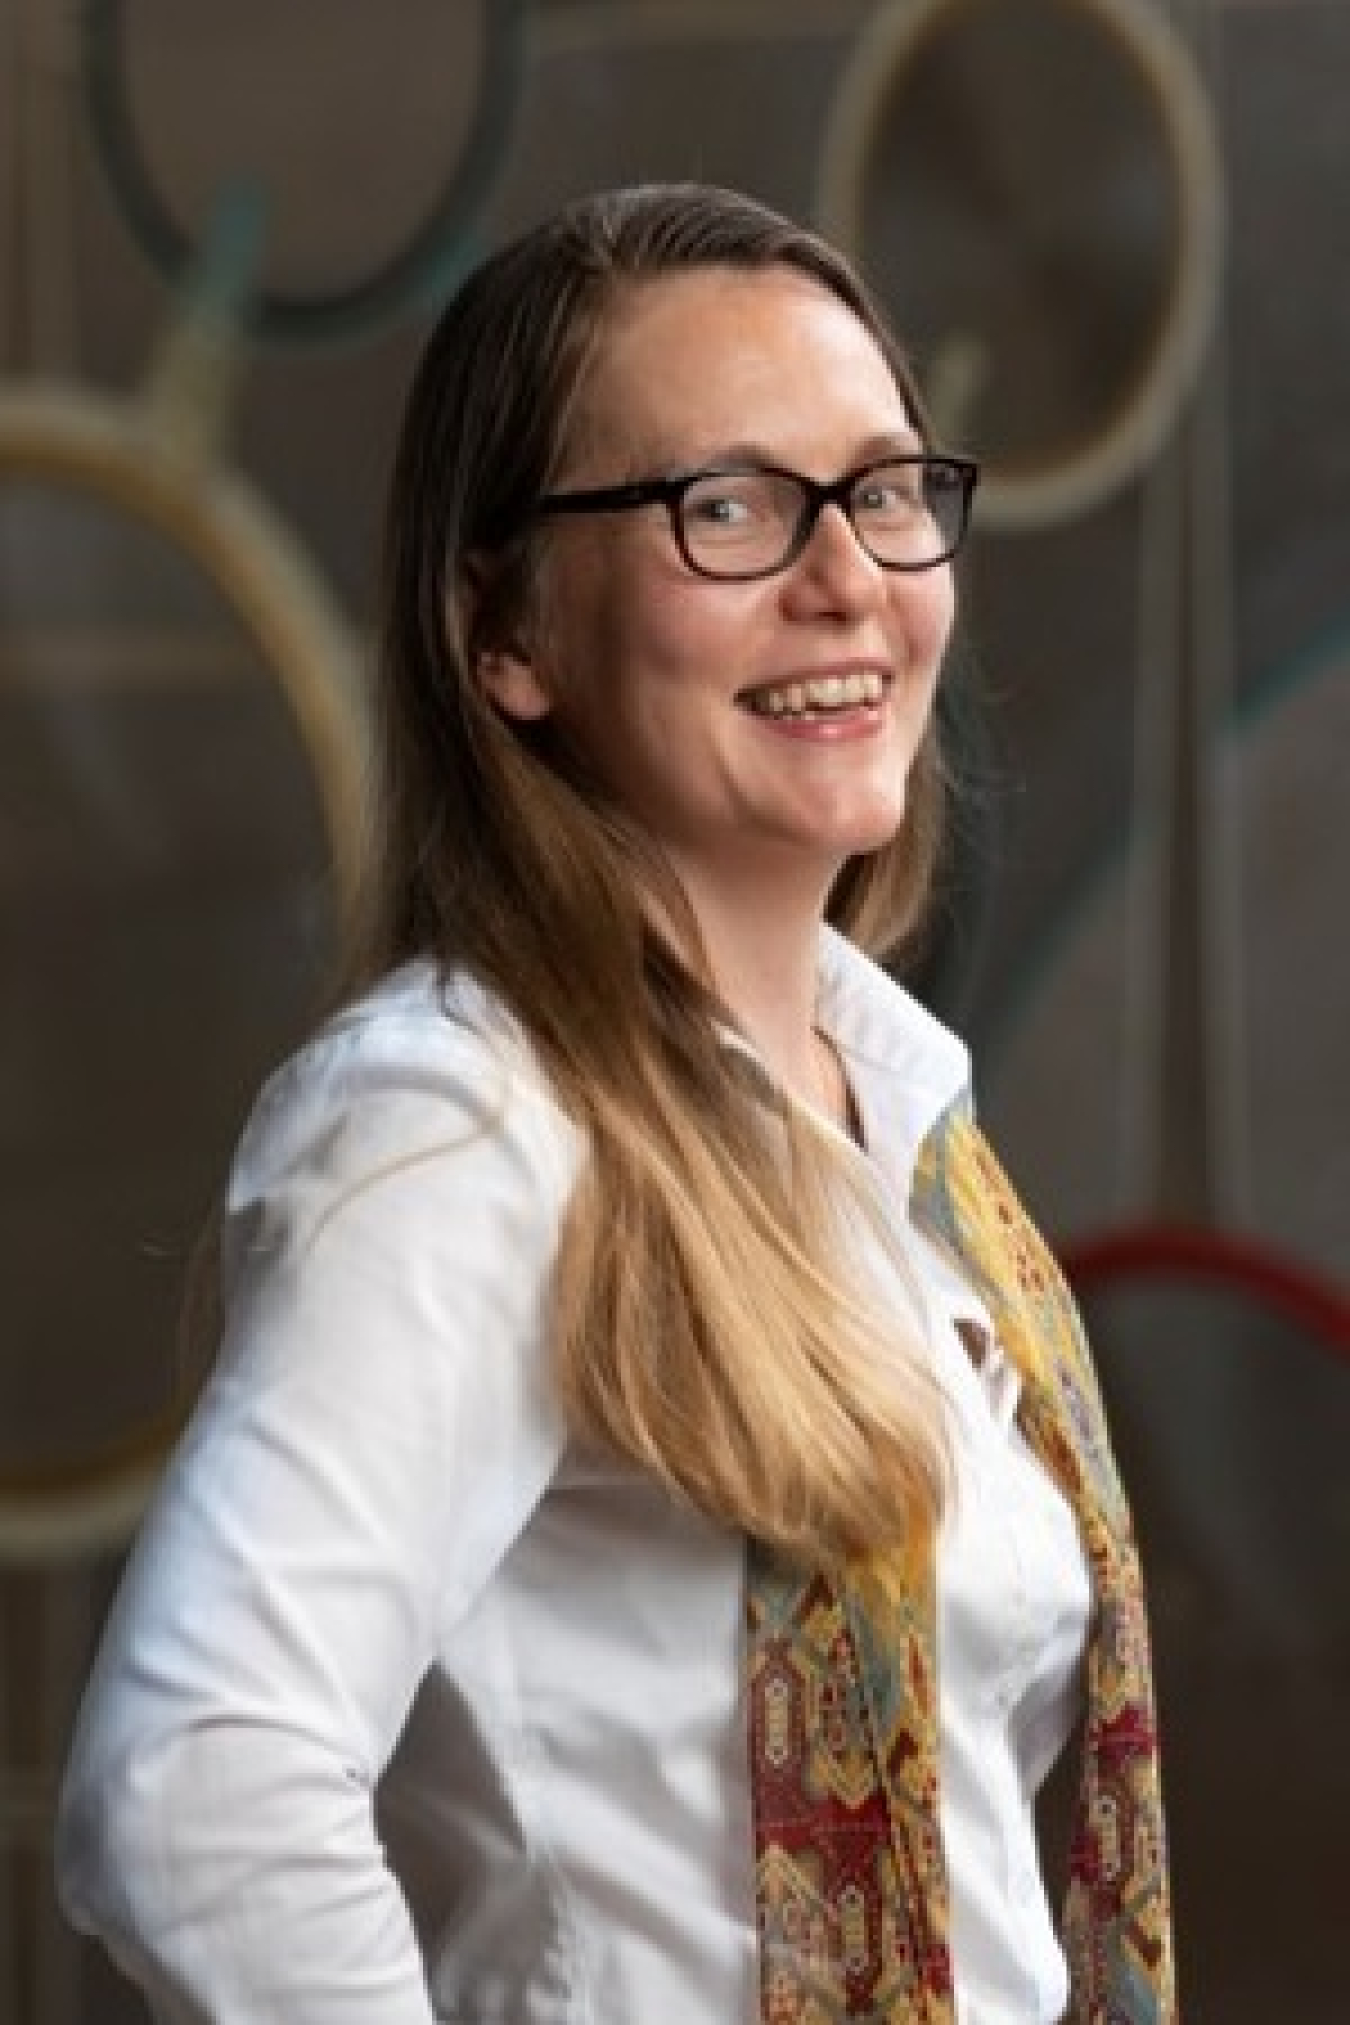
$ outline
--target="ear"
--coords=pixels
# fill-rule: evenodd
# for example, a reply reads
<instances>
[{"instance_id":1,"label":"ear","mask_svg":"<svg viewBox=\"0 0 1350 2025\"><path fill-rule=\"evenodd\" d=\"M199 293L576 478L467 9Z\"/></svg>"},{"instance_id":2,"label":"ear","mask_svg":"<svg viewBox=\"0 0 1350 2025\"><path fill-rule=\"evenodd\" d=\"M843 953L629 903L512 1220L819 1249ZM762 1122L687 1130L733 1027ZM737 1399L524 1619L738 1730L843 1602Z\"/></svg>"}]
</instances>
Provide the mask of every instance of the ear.
<instances>
[{"instance_id":1,"label":"ear","mask_svg":"<svg viewBox=\"0 0 1350 2025\"><path fill-rule=\"evenodd\" d=\"M516 721L537 721L548 715L553 707L553 698L542 680L532 657L518 646L482 649L476 656L476 673L485 693L505 716Z\"/></svg>"},{"instance_id":2,"label":"ear","mask_svg":"<svg viewBox=\"0 0 1350 2025\"><path fill-rule=\"evenodd\" d=\"M535 654L520 625L506 622L499 578L481 555L471 554L466 560L461 581L461 596L473 676L481 685L483 692L504 716L518 722L538 721L549 713L554 701L537 667Z\"/></svg>"}]
</instances>

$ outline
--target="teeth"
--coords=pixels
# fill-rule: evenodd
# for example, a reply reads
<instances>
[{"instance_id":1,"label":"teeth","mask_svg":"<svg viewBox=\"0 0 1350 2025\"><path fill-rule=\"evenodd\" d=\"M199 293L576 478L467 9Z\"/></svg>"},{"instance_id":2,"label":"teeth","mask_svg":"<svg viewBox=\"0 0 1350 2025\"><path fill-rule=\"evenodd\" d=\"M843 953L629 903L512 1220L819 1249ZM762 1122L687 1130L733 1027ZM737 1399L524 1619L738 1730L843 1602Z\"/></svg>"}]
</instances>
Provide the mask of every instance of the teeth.
<instances>
[{"instance_id":1,"label":"teeth","mask_svg":"<svg viewBox=\"0 0 1350 2025\"><path fill-rule=\"evenodd\" d=\"M772 717L799 717L880 703L884 690L884 680L876 670L866 670L845 676L835 675L758 690L748 697L748 707L754 712Z\"/></svg>"}]
</instances>

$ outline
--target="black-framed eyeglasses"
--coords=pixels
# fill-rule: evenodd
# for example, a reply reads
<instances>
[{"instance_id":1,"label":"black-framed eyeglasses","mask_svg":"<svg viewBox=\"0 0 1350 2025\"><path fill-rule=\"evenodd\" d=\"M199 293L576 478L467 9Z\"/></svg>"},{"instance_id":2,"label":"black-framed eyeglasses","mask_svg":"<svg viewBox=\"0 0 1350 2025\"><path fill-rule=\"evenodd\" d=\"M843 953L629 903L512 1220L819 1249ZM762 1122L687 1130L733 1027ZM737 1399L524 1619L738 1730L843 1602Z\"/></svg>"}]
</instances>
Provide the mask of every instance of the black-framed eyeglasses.
<instances>
[{"instance_id":1,"label":"black-framed eyeglasses","mask_svg":"<svg viewBox=\"0 0 1350 2025\"><path fill-rule=\"evenodd\" d=\"M874 562L887 570L917 572L935 567L954 557L966 533L979 468L974 460L954 455L924 452L875 459L825 484L788 469L756 464L731 464L600 488L555 492L540 497L533 510L538 515L611 512L664 504L679 551L691 571L714 580L742 581L771 575L787 568L803 552L824 506L835 503L846 514L857 541Z\"/></svg>"}]
</instances>

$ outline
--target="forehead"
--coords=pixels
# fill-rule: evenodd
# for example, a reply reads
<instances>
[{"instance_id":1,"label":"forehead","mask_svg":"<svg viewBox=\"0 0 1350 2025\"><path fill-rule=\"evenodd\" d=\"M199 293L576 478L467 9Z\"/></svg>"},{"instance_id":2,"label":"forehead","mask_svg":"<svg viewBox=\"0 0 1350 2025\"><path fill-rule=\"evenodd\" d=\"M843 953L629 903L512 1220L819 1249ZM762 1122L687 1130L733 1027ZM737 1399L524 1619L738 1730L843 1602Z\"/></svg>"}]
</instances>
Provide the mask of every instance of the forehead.
<instances>
[{"instance_id":1,"label":"forehead","mask_svg":"<svg viewBox=\"0 0 1350 2025\"><path fill-rule=\"evenodd\" d=\"M573 456L589 461L623 455L636 466L662 457L695 458L735 445L753 445L786 462L822 456L827 468L854 443L914 427L901 389L879 344L852 308L823 284L785 265L752 271L712 266L625 285L598 327L569 433Z\"/></svg>"}]
</instances>

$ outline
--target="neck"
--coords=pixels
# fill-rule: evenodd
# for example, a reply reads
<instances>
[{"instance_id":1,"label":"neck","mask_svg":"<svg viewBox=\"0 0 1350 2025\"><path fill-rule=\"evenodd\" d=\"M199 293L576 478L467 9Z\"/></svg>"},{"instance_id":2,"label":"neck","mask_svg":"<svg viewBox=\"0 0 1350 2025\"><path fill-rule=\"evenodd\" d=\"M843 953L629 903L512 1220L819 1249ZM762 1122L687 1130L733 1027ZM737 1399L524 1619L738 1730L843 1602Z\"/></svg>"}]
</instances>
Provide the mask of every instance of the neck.
<instances>
[{"instance_id":1,"label":"neck","mask_svg":"<svg viewBox=\"0 0 1350 2025\"><path fill-rule=\"evenodd\" d=\"M781 892L770 901L748 906L728 904L727 895L687 889L715 987L739 1026L776 1079L803 1102L843 1123L847 1115L847 1095L837 1058L816 1029L817 971L825 895L817 891L794 907Z\"/></svg>"}]
</instances>

